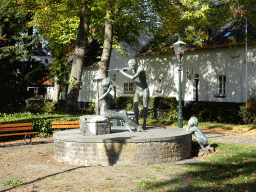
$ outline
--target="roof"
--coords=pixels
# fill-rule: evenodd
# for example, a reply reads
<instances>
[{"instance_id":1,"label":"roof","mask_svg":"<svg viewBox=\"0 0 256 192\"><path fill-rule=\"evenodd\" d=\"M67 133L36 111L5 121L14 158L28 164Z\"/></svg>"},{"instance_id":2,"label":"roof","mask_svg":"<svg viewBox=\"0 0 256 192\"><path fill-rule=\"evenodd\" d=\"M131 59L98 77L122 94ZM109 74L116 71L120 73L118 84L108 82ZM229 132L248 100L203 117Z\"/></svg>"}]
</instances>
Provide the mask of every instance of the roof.
<instances>
[{"instance_id":1,"label":"roof","mask_svg":"<svg viewBox=\"0 0 256 192\"><path fill-rule=\"evenodd\" d=\"M219 29L213 31L210 29L208 29L209 39L205 41L203 45L201 46L191 44L187 46L186 51L205 49L209 49L227 47L236 45L232 39L235 39L238 44L244 44L245 36L245 30L244 23L238 20L232 20L227 22L226 22L224 26L223 26ZM156 54L160 46L160 48L161 52L165 53L174 52L173 45L171 44L167 44L163 43L157 45L155 40L151 40L145 47L144 46L138 56L148 55L152 55ZM256 37L256 32L252 30L250 23L248 23L247 30L247 34L255 39ZM173 41L174 42L178 40L178 36L177 36L172 39ZM163 37L163 42L169 37Z\"/></svg>"},{"instance_id":2,"label":"roof","mask_svg":"<svg viewBox=\"0 0 256 192\"><path fill-rule=\"evenodd\" d=\"M37 82L31 82L30 85L33 86L53 86L53 81L51 77L49 76L44 77L42 80L38 80Z\"/></svg>"}]
</instances>

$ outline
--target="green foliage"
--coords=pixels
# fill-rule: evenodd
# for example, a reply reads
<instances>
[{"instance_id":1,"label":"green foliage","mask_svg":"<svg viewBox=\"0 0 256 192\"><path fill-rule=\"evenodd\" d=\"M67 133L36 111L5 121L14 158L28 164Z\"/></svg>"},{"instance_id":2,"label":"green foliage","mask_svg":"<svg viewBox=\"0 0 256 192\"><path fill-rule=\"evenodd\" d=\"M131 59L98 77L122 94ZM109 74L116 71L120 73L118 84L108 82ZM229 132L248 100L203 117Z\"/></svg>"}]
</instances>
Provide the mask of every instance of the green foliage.
<instances>
[{"instance_id":1,"label":"green foliage","mask_svg":"<svg viewBox=\"0 0 256 192\"><path fill-rule=\"evenodd\" d=\"M54 110L54 106L55 104L51 101L44 101L44 111L48 112L52 112Z\"/></svg>"},{"instance_id":2,"label":"green foliage","mask_svg":"<svg viewBox=\"0 0 256 192\"><path fill-rule=\"evenodd\" d=\"M183 118L187 120L191 117L195 116L201 121L219 122L222 123L232 123L236 124L241 123L241 118L239 112L239 105L234 103L229 103L209 102L203 102L201 101L197 103L191 103L182 108L183 110Z\"/></svg>"},{"instance_id":3,"label":"green foliage","mask_svg":"<svg viewBox=\"0 0 256 192\"><path fill-rule=\"evenodd\" d=\"M38 120L33 122L33 126L34 130L38 131L39 133L39 135L37 136L42 137L51 136L52 132L52 125L51 120L40 119Z\"/></svg>"},{"instance_id":4,"label":"green foliage","mask_svg":"<svg viewBox=\"0 0 256 192\"><path fill-rule=\"evenodd\" d=\"M2 182L0 182L4 185L2 186L16 186L24 184L26 182L16 179L18 178L13 178L13 179L8 181Z\"/></svg>"},{"instance_id":5,"label":"green foliage","mask_svg":"<svg viewBox=\"0 0 256 192\"><path fill-rule=\"evenodd\" d=\"M28 23L31 19L31 14L24 11L24 9L19 9L16 1L8 0L4 0L0 2L0 60L8 60L9 63L20 60L24 57L28 57L31 53L31 47L33 43L32 38L36 38L32 34L28 35L24 35L28 30Z\"/></svg>"},{"instance_id":6,"label":"green foliage","mask_svg":"<svg viewBox=\"0 0 256 192\"><path fill-rule=\"evenodd\" d=\"M133 97L131 96L119 96L121 97L116 97L116 100L115 101L111 101L110 106L112 107L110 108L117 109L127 109L132 110L133 108Z\"/></svg>"},{"instance_id":7,"label":"green foliage","mask_svg":"<svg viewBox=\"0 0 256 192\"><path fill-rule=\"evenodd\" d=\"M256 123L256 98L252 98L248 100L246 104L240 107L240 114L242 118L244 123L248 124L252 123Z\"/></svg>"},{"instance_id":8,"label":"green foliage","mask_svg":"<svg viewBox=\"0 0 256 192\"><path fill-rule=\"evenodd\" d=\"M173 109L177 108L177 102L176 97L154 97L154 107L155 111L157 109Z\"/></svg>"},{"instance_id":9,"label":"green foliage","mask_svg":"<svg viewBox=\"0 0 256 192\"><path fill-rule=\"evenodd\" d=\"M43 109L33 105L29 106L27 106L22 110L25 112L29 112L35 114L41 114L45 112Z\"/></svg>"},{"instance_id":10,"label":"green foliage","mask_svg":"<svg viewBox=\"0 0 256 192\"><path fill-rule=\"evenodd\" d=\"M38 136L44 137L46 136L50 136L52 133L52 121L75 121L79 120L80 116L76 116L60 114L61 115L46 112L39 114L41 113L32 113L31 111L27 112L22 112L9 114L3 113L0 114L0 123L3 124L18 123L29 122L33 122L33 129L40 132Z\"/></svg>"},{"instance_id":11,"label":"green foliage","mask_svg":"<svg viewBox=\"0 0 256 192\"><path fill-rule=\"evenodd\" d=\"M178 109L172 109L174 110L170 110L164 114L165 119L171 121L176 121L178 118Z\"/></svg>"},{"instance_id":12,"label":"green foliage","mask_svg":"<svg viewBox=\"0 0 256 192\"><path fill-rule=\"evenodd\" d=\"M0 58L0 82L1 80L0 89L6 94L1 94L0 97L1 102L0 107L1 108L5 108L6 110L6 106L13 108L17 107L16 108L20 109L21 108L17 106L17 104L25 102L23 101L29 97L27 90L27 88L32 82L37 83L37 81L41 79L46 75L48 74L48 72L44 67L43 65L38 62L32 62L28 61L24 62L16 61L11 63L7 60L1 60ZM8 112L9 110L8 111L4 111L4 112Z\"/></svg>"},{"instance_id":13,"label":"green foliage","mask_svg":"<svg viewBox=\"0 0 256 192\"><path fill-rule=\"evenodd\" d=\"M95 114L95 103L91 102L89 104L88 102L88 107L80 108L78 108L78 114L85 115L91 115Z\"/></svg>"}]
</instances>

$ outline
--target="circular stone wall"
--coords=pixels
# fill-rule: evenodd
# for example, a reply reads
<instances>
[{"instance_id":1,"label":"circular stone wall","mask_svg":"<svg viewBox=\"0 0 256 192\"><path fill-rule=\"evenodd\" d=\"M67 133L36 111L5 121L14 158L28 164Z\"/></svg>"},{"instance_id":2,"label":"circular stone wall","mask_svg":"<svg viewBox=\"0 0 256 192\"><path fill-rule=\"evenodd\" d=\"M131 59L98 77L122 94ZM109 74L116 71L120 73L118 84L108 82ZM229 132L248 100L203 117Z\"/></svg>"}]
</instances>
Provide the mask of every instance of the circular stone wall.
<instances>
[{"instance_id":1,"label":"circular stone wall","mask_svg":"<svg viewBox=\"0 0 256 192\"><path fill-rule=\"evenodd\" d=\"M100 166L119 165L144 164L170 162L190 158L191 154L191 147L192 135L191 133L179 128L150 128L145 131L147 132L137 132L131 133L120 127L111 127L111 134L93 136L89 135L81 136L79 129L62 131L53 134L54 140L54 151L56 160L74 165L93 166L102 165Z\"/></svg>"}]
</instances>

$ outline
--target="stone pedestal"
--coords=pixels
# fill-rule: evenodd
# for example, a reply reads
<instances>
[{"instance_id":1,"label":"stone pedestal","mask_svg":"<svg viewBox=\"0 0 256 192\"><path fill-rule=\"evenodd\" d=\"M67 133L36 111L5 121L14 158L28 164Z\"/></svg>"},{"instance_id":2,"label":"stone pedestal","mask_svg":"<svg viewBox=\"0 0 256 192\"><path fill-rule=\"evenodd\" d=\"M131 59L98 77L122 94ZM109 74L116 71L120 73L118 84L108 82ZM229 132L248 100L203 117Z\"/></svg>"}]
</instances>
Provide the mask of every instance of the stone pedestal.
<instances>
[{"instance_id":1,"label":"stone pedestal","mask_svg":"<svg viewBox=\"0 0 256 192\"><path fill-rule=\"evenodd\" d=\"M105 117L100 115L83 115L85 116L81 116L80 119L79 123L80 125L80 129L81 135L96 135L109 134L110 132L111 127L108 118Z\"/></svg>"},{"instance_id":2,"label":"stone pedestal","mask_svg":"<svg viewBox=\"0 0 256 192\"><path fill-rule=\"evenodd\" d=\"M214 148L212 146L208 145L207 147L200 149L199 150L198 156L208 155L209 154L214 153Z\"/></svg>"}]
</instances>

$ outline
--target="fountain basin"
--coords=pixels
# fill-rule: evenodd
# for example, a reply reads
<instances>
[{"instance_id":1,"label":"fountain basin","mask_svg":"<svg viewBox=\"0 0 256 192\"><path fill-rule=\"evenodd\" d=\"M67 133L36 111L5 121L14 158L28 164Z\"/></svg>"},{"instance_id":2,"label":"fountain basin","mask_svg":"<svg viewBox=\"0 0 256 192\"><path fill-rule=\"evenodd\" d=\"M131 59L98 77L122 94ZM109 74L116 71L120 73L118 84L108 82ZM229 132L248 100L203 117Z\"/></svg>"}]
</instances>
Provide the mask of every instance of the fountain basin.
<instances>
[{"instance_id":1,"label":"fountain basin","mask_svg":"<svg viewBox=\"0 0 256 192\"><path fill-rule=\"evenodd\" d=\"M186 159L191 157L191 150L192 132L186 132L185 129L166 127L147 127L146 132L137 132L131 133L123 127L113 127L112 125L110 134L98 135L80 135L80 129L60 131L53 134L54 140L54 149L55 159L61 162L64 162L75 165L90 166L104 166L121 165L142 164L146 164L170 162Z\"/></svg>"}]
</instances>

